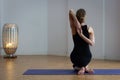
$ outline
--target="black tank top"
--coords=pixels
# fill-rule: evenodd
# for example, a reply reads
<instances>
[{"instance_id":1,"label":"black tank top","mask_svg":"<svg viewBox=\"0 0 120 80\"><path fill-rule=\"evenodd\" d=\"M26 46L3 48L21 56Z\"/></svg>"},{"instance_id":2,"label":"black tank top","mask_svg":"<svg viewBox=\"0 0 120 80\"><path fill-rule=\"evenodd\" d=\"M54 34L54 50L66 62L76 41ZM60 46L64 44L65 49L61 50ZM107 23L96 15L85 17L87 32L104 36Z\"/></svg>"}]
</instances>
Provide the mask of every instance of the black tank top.
<instances>
[{"instance_id":1,"label":"black tank top","mask_svg":"<svg viewBox=\"0 0 120 80\"><path fill-rule=\"evenodd\" d=\"M81 55L86 56L90 56L91 54L89 47L89 44L84 41L79 35L76 31L76 34L74 35L73 36L74 47L73 52L75 51L78 55L78 53ZM89 34L87 25L83 25L85 26L81 26L84 37L85 35L88 39L89 38Z\"/></svg>"}]
</instances>

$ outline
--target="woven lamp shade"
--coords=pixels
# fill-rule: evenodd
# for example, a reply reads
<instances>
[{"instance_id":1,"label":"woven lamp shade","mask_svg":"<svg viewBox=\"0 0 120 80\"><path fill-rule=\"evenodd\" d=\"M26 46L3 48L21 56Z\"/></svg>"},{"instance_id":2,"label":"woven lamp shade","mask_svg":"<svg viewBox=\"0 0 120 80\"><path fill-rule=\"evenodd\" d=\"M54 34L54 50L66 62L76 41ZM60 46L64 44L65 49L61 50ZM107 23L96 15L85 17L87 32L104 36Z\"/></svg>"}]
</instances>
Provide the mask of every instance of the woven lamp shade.
<instances>
[{"instance_id":1,"label":"woven lamp shade","mask_svg":"<svg viewBox=\"0 0 120 80\"><path fill-rule=\"evenodd\" d=\"M17 56L14 56L15 53L18 47L18 26L16 24L6 23L6 25L5 23L3 27L2 38L3 48L6 54L6 57L10 58L14 57L13 58Z\"/></svg>"}]
</instances>

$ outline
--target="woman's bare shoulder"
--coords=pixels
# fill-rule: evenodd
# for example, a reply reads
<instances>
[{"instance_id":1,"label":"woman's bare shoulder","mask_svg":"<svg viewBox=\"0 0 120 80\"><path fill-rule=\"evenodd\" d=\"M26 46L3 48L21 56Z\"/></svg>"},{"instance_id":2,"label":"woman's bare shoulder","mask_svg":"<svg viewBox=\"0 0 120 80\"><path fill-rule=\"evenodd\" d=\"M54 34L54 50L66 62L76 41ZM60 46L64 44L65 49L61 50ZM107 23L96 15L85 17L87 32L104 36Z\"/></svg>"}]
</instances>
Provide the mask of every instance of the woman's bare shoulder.
<instances>
[{"instance_id":1,"label":"woman's bare shoulder","mask_svg":"<svg viewBox=\"0 0 120 80\"><path fill-rule=\"evenodd\" d=\"M94 31L92 26L88 26L88 32L90 33L94 33Z\"/></svg>"}]
</instances>

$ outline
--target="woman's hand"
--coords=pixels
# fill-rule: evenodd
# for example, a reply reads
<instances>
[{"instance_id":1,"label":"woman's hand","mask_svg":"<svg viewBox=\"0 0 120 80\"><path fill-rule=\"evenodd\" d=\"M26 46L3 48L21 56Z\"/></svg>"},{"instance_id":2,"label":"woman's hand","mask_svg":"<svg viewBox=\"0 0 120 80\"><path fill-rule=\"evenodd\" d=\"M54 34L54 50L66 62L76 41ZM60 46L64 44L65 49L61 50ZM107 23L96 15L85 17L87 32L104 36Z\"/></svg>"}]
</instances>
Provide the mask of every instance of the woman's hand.
<instances>
[{"instance_id":1,"label":"woman's hand","mask_svg":"<svg viewBox=\"0 0 120 80\"><path fill-rule=\"evenodd\" d=\"M71 12L69 13L74 13L74 10L72 9L68 10Z\"/></svg>"}]
</instances>

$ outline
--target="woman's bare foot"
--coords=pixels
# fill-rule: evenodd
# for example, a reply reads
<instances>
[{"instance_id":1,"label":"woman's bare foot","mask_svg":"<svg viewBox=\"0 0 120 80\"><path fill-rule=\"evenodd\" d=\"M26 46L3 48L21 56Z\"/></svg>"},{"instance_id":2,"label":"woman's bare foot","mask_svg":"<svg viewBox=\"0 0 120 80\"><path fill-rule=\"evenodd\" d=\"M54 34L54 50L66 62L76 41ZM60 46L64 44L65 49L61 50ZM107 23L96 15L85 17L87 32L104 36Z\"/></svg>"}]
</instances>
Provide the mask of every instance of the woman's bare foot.
<instances>
[{"instance_id":1,"label":"woman's bare foot","mask_svg":"<svg viewBox=\"0 0 120 80\"><path fill-rule=\"evenodd\" d=\"M78 71L78 75L83 75L85 72L85 68L83 67Z\"/></svg>"},{"instance_id":2,"label":"woman's bare foot","mask_svg":"<svg viewBox=\"0 0 120 80\"><path fill-rule=\"evenodd\" d=\"M86 67L85 70L86 73L93 74L94 72L94 70L92 69L90 69Z\"/></svg>"}]
</instances>

